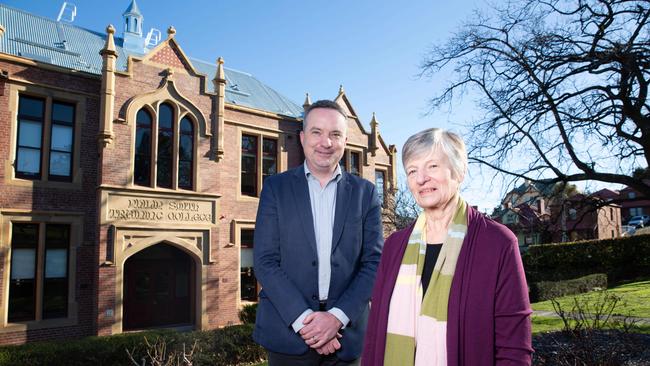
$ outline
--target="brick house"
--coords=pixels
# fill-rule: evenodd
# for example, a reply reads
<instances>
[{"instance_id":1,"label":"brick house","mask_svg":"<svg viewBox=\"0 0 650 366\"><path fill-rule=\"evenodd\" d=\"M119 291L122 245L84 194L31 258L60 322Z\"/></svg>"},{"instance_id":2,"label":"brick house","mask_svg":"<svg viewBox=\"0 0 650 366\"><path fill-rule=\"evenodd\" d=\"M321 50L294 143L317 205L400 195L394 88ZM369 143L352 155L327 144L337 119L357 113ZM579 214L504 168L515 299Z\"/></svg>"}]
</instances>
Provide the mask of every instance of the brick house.
<instances>
[{"instance_id":1,"label":"brick house","mask_svg":"<svg viewBox=\"0 0 650 366\"><path fill-rule=\"evenodd\" d=\"M581 240L611 238L621 236L621 206L608 201L616 196L616 192L606 189L587 195L569 189L559 193L555 185L527 182L507 193L502 201L502 205L493 211L492 218L504 224L517 236L520 248L525 248L529 245L556 242L563 242Z\"/></svg>"},{"instance_id":2,"label":"brick house","mask_svg":"<svg viewBox=\"0 0 650 366\"><path fill-rule=\"evenodd\" d=\"M266 176L300 165L303 159L299 139L304 105L300 107L249 74L225 68L221 57L214 65L190 58L182 51L171 26L165 39L154 45L142 32L143 17L134 0L123 14L125 30L119 38L111 25L105 33L86 30L70 24L43 18L0 4L0 262L0 345L50 339L112 334L155 327L180 327L190 329L209 329L239 322L237 312L243 302L255 300L257 287L252 268L252 237L259 194ZM382 139L374 115L367 131L342 88L334 98L348 113L348 146L341 164L347 171L375 182L384 198L396 185L396 149Z\"/></svg>"},{"instance_id":3,"label":"brick house","mask_svg":"<svg viewBox=\"0 0 650 366\"><path fill-rule=\"evenodd\" d=\"M642 215L646 215L650 214L650 200L648 199L642 194L630 187L622 188L619 193L621 202L621 207L622 221L627 223L632 216Z\"/></svg>"}]
</instances>

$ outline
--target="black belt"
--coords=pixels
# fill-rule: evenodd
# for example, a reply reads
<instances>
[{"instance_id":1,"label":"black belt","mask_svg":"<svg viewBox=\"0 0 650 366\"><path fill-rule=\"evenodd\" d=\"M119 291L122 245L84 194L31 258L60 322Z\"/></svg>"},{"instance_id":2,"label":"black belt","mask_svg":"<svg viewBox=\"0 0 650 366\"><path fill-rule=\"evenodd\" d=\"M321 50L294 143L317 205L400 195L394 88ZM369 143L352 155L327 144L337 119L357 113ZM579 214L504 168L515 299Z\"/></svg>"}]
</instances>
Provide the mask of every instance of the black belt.
<instances>
[{"instance_id":1,"label":"black belt","mask_svg":"<svg viewBox=\"0 0 650 366\"><path fill-rule=\"evenodd\" d=\"M319 311L325 311L326 309L327 300L323 300L319 301Z\"/></svg>"}]
</instances>

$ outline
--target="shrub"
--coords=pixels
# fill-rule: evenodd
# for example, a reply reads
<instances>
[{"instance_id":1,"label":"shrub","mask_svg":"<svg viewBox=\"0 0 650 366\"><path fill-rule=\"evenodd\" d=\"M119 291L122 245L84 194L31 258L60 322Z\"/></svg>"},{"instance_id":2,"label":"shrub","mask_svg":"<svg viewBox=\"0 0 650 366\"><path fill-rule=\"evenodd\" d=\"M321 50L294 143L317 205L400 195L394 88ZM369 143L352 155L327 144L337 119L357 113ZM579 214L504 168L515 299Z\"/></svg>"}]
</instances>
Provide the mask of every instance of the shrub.
<instances>
[{"instance_id":1,"label":"shrub","mask_svg":"<svg viewBox=\"0 0 650 366\"><path fill-rule=\"evenodd\" d=\"M192 366L206 366L233 365L257 362L266 357L264 349L252 341L252 325L239 325L213 330L182 333L171 331L151 331L100 337L90 337L79 340L74 340L30 343L25 345L0 347L0 366L28 365L33 366L45 365L50 366L99 366L132 365L128 352L140 363L143 357L148 359L147 352L152 346L164 344L168 355L178 355L183 353L183 347L188 352L193 349ZM147 347L145 336L151 344Z\"/></svg>"},{"instance_id":2,"label":"shrub","mask_svg":"<svg viewBox=\"0 0 650 366\"><path fill-rule=\"evenodd\" d=\"M535 302L547 300L562 296L579 294L591 291L595 289L607 289L607 274L597 274L589 275L574 279L562 281L543 281L532 283L530 285L530 298L531 302Z\"/></svg>"},{"instance_id":3,"label":"shrub","mask_svg":"<svg viewBox=\"0 0 650 366\"><path fill-rule=\"evenodd\" d=\"M556 244L532 245L522 256L528 282L568 280L575 278L597 273L605 273L610 283L619 283L623 281L630 280L650 274L650 235L640 235L631 237Z\"/></svg>"},{"instance_id":4,"label":"shrub","mask_svg":"<svg viewBox=\"0 0 650 366\"><path fill-rule=\"evenodd\" d=\"M253 304L250 304L244 305L238 314L239 316L240 321L245 324L254 324L256 319L257 302Z\"/></svg>"}]
</instances>

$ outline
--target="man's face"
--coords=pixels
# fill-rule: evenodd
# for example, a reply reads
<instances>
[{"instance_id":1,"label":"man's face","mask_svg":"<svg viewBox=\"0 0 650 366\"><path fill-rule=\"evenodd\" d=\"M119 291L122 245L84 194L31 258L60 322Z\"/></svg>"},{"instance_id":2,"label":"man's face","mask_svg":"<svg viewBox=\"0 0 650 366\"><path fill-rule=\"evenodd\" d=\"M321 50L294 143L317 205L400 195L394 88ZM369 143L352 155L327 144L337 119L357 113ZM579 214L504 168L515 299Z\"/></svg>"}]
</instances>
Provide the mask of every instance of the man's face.
<instances>
[{"instance_id":1,"label":"man's face","mask_svg":"<svg viewBox=\"0 0 650 366\"><path fill-rule=\"evenodd\" d=\"M310 111L305 121L304 121L306 128L300 133L300 137L306 161L309 168L313 173L331 173L339 162L343 155L347 138L347 123L345 118L337 110L326 108L317 108Z\"/></svg>"}]
</instances>

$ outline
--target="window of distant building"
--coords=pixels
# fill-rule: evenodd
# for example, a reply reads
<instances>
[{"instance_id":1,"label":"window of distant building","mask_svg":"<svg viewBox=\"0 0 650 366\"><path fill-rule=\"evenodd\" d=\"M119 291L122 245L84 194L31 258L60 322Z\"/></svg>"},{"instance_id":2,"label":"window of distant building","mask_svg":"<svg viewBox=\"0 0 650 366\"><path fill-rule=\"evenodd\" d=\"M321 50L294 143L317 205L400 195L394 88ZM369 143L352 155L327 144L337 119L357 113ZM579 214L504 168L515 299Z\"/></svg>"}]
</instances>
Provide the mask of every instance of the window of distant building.
<instances>
[{"instance_id":1,"label":"window of distant building","mask_svg":"<svg viewBox=\"0 0 650 366\"><path fill-rule=\"evenodd\" d=\"M165 102L159 105L157 109L143 107L136 113L136 129L134 155L134 184L144 186L152 186L155 181L155 187L172 189L176 188L190 190L194 189L194 180L195 170L194 165L196 153L195 130L195 123L193 117L188 114L179 116L179 107L169 102Z\"/></svg>"},{"instance_id":2,"label":"window of distant building","mask_svg":"<svg viewBox=\"0 0 650 366\"><path fill-rule=\"evenodd\" d=\"M381 203L382 207L386 207L386 171L382 170L376 170L375 173L375 184L378 196Z\"/></svg>"},{"instance_id":3,"label":"window of distant building","mask_svg":"<svg viewBox=\"0 0 650 366\"><path fill-rule=\"evenodd\" d=\"M241 158L240 181L240 191L242 195L254 197L258 197L261 191L262 184L266 178L278 172L279 151L278 146L278 138L254 133L242 133L241 138Z\"/></svg>"},{"instance_id":4,"label":"window of distant building","mask_svg":"<svg viewBox=\"0 0 650 366\"><path fill-rule=\"evenodd\" d=\"M47 97L40 97L32 95L18 94L18 103L15 165L15 177L23 179L72 182L76 168L74 148L75 144L76 104Z\"/></svg>"},{"instance_id":5,"label":"window of distant building","mask_svg":"<svg viewBox=\"0 0 650 366\"><path fill-rule=\"evenodd\" d=\"M343 156L339 162L342 170L354 175L358 176L362 176L361 163L362 152L356 150L346 149Z\"/></svg>"},{"instance_id":6,"label":"window of distant building","mask_svg":"<svg viewBox=\"0 0 650 366\"><path fill-rule=\"evenodd\" d=\"M257 301L257 297L258 287L256 278L254 273L253 260L253 250L254 244L253 240L254 236L254 228L241 228L239 233L240 237L240 292L242 301Z\"/></svg>"},{"instance_id":7,"label":"window of distant building","mask_svg":"<svg viewBox=\"0 0 650 366\"><path fill-rule=\"evenodd\" d=\"M628 198L631 199L635 199L636 197L636 196L635 192L631 191L632 192L628 192Z\"/></svg>"}]
</instances>

